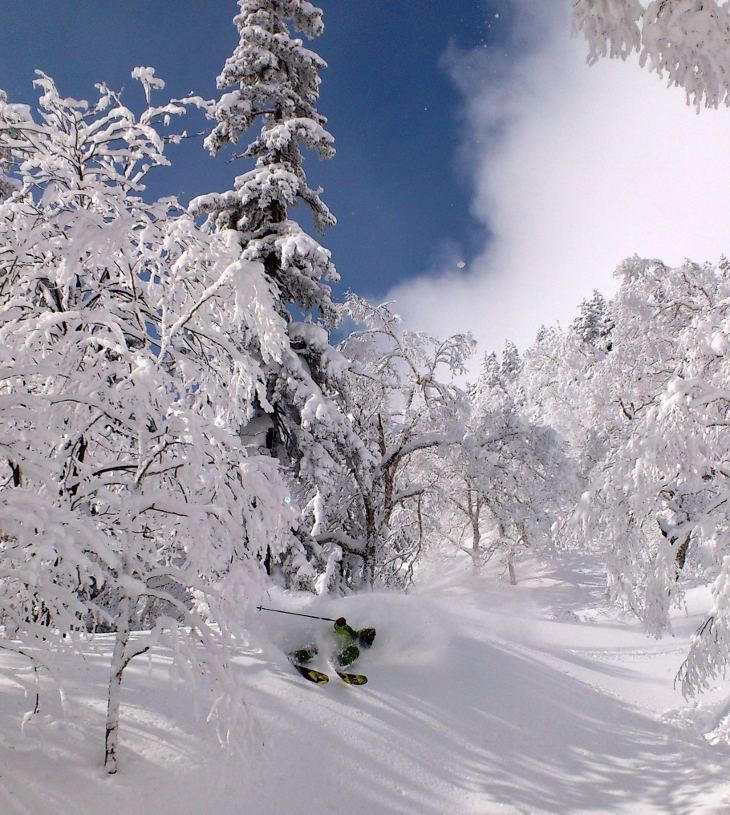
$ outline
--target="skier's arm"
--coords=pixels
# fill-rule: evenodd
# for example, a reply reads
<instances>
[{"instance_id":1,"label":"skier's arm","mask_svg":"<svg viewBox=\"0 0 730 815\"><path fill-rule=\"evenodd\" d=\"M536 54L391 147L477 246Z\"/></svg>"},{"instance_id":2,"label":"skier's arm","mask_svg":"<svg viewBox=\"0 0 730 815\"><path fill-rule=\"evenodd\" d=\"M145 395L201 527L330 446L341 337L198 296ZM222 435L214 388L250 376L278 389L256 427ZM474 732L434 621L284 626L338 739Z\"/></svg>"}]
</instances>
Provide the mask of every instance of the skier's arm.
<instances>
[{"instance_id":1,"label":"skier's arm","mask_svg":"<svg viewBox=\"0 0 730 815\"><path fill-rule=\"evenodd\" d=\"M345 635L352 639L357 639L359 632L355 631L352 627L347 624L345 618L338 618L334 624L334 629L337 634Z\"/></svg>"}]
</instances>

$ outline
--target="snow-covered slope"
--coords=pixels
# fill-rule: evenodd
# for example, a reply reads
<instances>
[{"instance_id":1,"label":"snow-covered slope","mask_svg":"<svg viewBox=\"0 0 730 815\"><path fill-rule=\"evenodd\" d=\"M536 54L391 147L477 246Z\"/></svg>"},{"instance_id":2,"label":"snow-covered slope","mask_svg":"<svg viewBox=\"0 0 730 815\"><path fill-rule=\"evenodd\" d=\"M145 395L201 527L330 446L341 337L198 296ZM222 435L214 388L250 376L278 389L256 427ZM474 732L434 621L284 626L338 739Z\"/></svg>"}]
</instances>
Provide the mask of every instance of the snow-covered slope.
<instances>
[{"instance_id":1,"label":"snow-covered slope","mask_svg":"<svg viewBox=\"0 0 730 815\"><path fill-rule=\"evenodd\" d=\"M243 652L238 669L250 712L244 754L219 748L214 724L196 716L194 701L182 686L168 681L170 658L164 652L130 666L123 692L120 773L110 778L101 769L103 738L105 638L97 638L80 669L75 661L64 678L66 714L44 678L41 713L21 719L34 700L33 676L16 657L0 656L0 814L11 815L274 815L297 812L360 815L491 815L593 813L696 815L730 813L729 749L724 742L713 746L703 734L722 723L722 696L711 696L691 712L671 683L707 598L690 592L688 613L676 616L674 637L649 641L633 623L610 618L599 604L599 578L576 570L571 573L544 572L514 587L459 572L429 582L411 594L377 594L311 603L311 598L271 597L272 604L331 616L346 615L355 626L376 625L379 637L358 665L371 678L366 688L349 687L335 678L321 688L305 682L291 670L283 651L315 638L325 645L328 624L257 613L259 645Z\"/></svg>"}]
</instances>

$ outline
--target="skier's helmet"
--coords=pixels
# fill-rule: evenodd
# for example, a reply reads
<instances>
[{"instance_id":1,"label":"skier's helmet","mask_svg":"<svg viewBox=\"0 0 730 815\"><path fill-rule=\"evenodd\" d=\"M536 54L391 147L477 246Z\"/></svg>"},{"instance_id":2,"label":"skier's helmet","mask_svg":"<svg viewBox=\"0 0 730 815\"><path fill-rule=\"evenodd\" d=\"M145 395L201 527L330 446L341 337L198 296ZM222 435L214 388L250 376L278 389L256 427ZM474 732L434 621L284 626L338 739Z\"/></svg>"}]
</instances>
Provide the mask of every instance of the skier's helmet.
<instances>
[{"instance_id":1,"label":"skier's helmet","mask_svg":"<svg viewBox=\"0 0 730 815\"><path fill-rule=\"evenodd\" d=\"M341 617L337 619L335 624L339 627L344 627L347 623L346 618L342 617Z\"/></svg>"}]
</instances>

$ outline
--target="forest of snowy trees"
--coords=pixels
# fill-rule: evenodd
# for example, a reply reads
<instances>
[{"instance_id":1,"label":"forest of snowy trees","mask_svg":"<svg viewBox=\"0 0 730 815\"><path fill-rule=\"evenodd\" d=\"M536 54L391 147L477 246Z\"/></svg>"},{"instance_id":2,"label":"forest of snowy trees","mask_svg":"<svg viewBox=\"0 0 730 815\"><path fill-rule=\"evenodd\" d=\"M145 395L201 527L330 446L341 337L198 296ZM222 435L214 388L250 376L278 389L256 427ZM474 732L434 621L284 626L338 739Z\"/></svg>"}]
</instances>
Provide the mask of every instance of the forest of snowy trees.
<instances>
[{"instance_id":1,"label":"forest of snowy trees","mask_svg":"<svg viewBox=\"0 0 730 815\"><path fill-rule=\"evenodd\" d=\"M244 708L226 668L246 625L245 616L269 585L321 594L407 588L418 576L419 566L434 557L465 556L475 569L501 562L505 581L520 581L520 559L585 551L605 563L609 598L641 619L650 635L662 635L688 584L712 584L714 607L693 641L678 678L691 696L730 666L730 264L666 266L659 260L632 257L618 266L619 291L608 301L598 292L579 305L572 326L545 326L529 348L484 355L476 382L464 384L474 343L468 332L440 340L405 328L394 304L374 304L352 293L338 303L329 286L340 279L321 237L336 219L303 171L303 150L328 160L335 144L317 107L322 59L304 44L323 32L322 12L305 0L239 0L239 44L218 77L219 98L157 101L165 86L150 67L133 70L147 104L140 116L103 83L92 103L65 98L49 76L38 74L38 109L0 97L0 648L16 652L51 675L58 653L80 653L82 640L100 631L115 637L108 682L105 767L116 771L120 689L128 663L161 643L172 648L180 674L209 692L224 728ZM730 20L727 4L575 0L574 23L589 41L590 59L639 52L641 61L683 87L693 105L728 103ZM167 163L165 146L181 137L174 126L188 109L202 110L211 122L204 147L214 155L238 144L240 171L228 189L184 201L144 197L146 173ZM342 323L356 328L335 346L330 333ZM293 218L310 213L317 239Z\"/></svg>"}]
</instances>

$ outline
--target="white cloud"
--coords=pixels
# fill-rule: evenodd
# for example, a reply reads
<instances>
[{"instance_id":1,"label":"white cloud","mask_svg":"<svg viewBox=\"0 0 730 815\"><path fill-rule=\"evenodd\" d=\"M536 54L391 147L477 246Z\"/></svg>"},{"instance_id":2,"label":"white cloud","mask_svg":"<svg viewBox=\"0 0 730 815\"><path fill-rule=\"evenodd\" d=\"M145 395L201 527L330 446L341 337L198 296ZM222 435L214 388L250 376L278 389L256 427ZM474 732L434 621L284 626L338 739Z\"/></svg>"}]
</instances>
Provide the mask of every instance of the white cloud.
<instances>
[{"instance_id":1,"label":"white cloud","mask_svg":"<svg viewBox=\"0 0 730 815\"><path fill-rule=\"evenodd\" d=\"M551 32L544 44L513 64L490 79L491 68L476 55L456 61L454 69L465 93L467 135L464 150L477 183L472 211L492 230L493 240L463 273L457 267L458 256L449 269L410 281L389 293L409 325L441 336L470 329L479 341L481 352L500 349L508 337L522 348L531 343L541 323L572 322L579 302L597 288L608 296L616 290L612 272L622 259L635 253L678 265L685 257L716 262L730 247L730 110L703 110L700 115L684 104L684 92L667 85L634 62L603 61L588 68L585 42L569 37L569 26L555 5ZM473 80L482 66L486 78L481 86Z\"/></svg>"}]
</instances>

